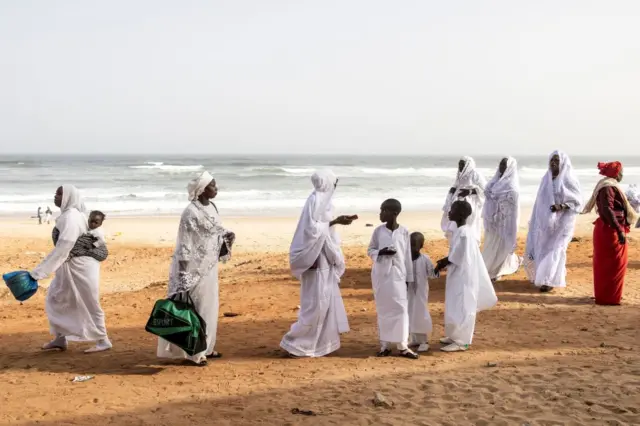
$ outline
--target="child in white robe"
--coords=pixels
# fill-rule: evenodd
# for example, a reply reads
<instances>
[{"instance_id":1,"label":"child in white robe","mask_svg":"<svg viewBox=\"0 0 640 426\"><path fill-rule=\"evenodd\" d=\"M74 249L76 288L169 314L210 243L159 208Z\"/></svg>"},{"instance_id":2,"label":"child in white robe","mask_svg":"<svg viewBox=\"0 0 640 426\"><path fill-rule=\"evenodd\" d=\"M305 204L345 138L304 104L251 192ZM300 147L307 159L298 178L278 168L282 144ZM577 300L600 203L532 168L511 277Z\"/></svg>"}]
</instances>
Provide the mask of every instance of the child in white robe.
<instances>
[{"instance_id":1,"label":"child in white robe","mask_svg":"<svg viewBox=\"0 0 640 426\"><path fill-rule=\"evenodd\" d=\"M409 320L410 342L410 347L417 347L417 352L427 352L429 348L428 340L432 332L432 319L428 309L429 278L436 278L433 264L428 255L421 253L425 240L424 235L419 232L415 232L410 235L411 255L413 263L414 281L408 285L408 306Z\"/></svg>"},{"instance_id":2,"label":"child in white robe","mask_svg":"<svg viewBox=\"0 0 640 426\"><path fill-rule=\"evenodd\" d=\"M389 356L392 352L389 347L392 343L396 344L401 356L411 359L417 359L419 355L408 348L409 331L409 322L407 292L408 283L412 283L414 279L413 268L411 257L409 231L397 223L397 218L401 211L401 205L399 201L390 198L381 204L380 221L385 223L374 230L368 250L368 254L373 261L372 274L372 282L377 314L381 348L377 355L381 357Z\"/></svg>"},{"instance_id":3,"label":"child in white robe","mask_svg":"<svg viewBox=\"0 0 640 426\"><path fill-rule=\"evenodd\" d=\"M440 349L446 352L466 351L472 343L477 312L491 308L497 303L497 298L481 253L474 230L465 224L472 212L471 205L465 201L455 201L449 213L449 219L457 224L457 228L450 239L449 256L437 262L435 273L447 267L447 273L445 293L445 336L440 342L445 346Z\"/></svg>"}]
</instances>

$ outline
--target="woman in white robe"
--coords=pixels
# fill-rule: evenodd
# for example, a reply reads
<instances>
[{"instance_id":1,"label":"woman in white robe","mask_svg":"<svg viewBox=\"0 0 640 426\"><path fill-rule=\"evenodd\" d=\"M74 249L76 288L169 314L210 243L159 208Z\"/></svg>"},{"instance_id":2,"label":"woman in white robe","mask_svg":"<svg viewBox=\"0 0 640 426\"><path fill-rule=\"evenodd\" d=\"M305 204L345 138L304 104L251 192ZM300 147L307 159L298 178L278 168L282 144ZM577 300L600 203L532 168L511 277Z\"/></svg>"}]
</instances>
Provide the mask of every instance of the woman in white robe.
<instances>
[{"instance_id":1,"label":"woman in white robe","mask_svg":"<svg viewBox=\"0 0 640 426\"><path fill-rule=\"evenodd\" d=\"M485 195L486 199L483 211L485 234L484 246L482 254L491 279L495 281L501 277L513 274L519 269L522 259L515 252L517 245L517 236L520 210L519 201L519 180L516 160L512 156L502 159L494 177L490 180L485 189Z\"/></svg>"},{"instance_id":2,"label":"woman in white robe","mask_svg":"<svg viewBox=\"0 0 640 426\"><path fill-rule=\"evenodd\" d=\"M485 197L484 192L486 184L486 180L481 174L477 172L475 162L473 158L466 156L459 160L457 176L454 185L450 190L447 195L443 210L441 225L442 230L449 239L456 225L448 219L448 214L451 208L452 203L457 200L465 200L472 206L472 214L467 223L473 232L479 244L481 239L482 229L482 211Z\"/></svg>"},{"instance_id":3,"label":"woman in white robe","mask_svg":"<svg viewBox=\"0 0 640 426\"><path fill-rule=\"evenodd\" d=\"M540 288L540 292L548 292L555 288L566 287L566 252L573 235L577 216L582 210L583 203L580 184L573 170L570 159L564 152L554 151L549 158L549 169L543 178L536 197L529 226L524 263L529 280Z\"/></svg>"},{"instance_id":4,"label":"woman in white robe","mask_svg":"<svg viewBox=\"0 0 640 426\"><path fill-rule=\"evenodd\" d=\"M635 184L631 184L625 194L630 204L634 210L638 213L640 213L640 189ZM640 217L635 226L636 228L640 228Z\"/></svg>"},{"instance_id":5,"label":"woman in white robe","mask_svg":"<svg viewBox=\"0 0 640 426\"><path fill-rule=\"evenodd\" d=\"M291 357L321 357L340 349L340 334L348 332L349 328L347 317L339 287L340 280L345 271L345 262L340 246L340 240L334 225L338 224L347 225L353 221L350 217L340 216L333 221L333 206L332 199L338 180L331 171L321 171L314 174L311 179L314 190L305 203L290 248L290 265L292 273L301 282L300 299L300 309L297 320L283 337L280 345Z\"/></svg>"},{"instance_id":6,"label":"woman in white robe","mask_svg":"<svg viewBox=\"0 0 640 426\"><path fill-rule=\"evenodd\" d=\"M71 185L64 185L57 190L54 200L55 205L61 209L61 215L57 218L54 233L58 234L53 251L29 274L38 281L56 273L47 291L45 310L49 321L51 334L56 337L42 348L46 350L56 349L66 350L68 341L97 342L95 347L86 350L87 353L98 352L110 349L112 345L107 336L104 313L100 305L99 295L100 266L99 261L89 256L69 257L79 237L88 231L86 210L78 189Z\"/></svg>"},{"instance_id":7,"label":"woman in white robe","mask_svg":"<svg viewBox=\"0 0 640 426\"><path fill-rule=\"evenodd\" d=\"M235 235L223 228L216 206L211 200L218 194L215 180L208 172L204 172L199 176L191 181L188 186L190 204L183 211L179 226L176 247L170 268L168 296L188 292L195 306L196 310L205 322L207 347L203 352L190 356L178 347L161 338L158 339L157 356L162 358L187 360L196 365L203 366L207 364L207 358L220 358L221 354L215 351L219 304L218 269L219 262L229 260Z\"/></svg>"}]
</instances>

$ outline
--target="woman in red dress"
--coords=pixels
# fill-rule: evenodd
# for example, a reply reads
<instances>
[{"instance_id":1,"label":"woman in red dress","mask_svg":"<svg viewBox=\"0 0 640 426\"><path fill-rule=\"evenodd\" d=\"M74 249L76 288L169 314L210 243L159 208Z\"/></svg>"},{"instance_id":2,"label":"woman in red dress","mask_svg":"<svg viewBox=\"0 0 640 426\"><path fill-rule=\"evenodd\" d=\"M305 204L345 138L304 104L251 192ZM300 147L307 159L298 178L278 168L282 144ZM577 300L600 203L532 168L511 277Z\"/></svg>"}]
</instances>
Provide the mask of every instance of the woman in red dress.
<instances>
[{"instance_id":1,"label":"woman in red dress","mask_svg":"<svg viewBox=\"0 0 640 426\"><path fill-rule=\"evenodd\" d=\"M627 255L628 247L626 236L630 230L630 224L635 223L635 214L619 184L623 176L623 169L620 161L610 163L599 163L598 167L604 178L599 181L583 213L590 213L595 206L599 217L594 223L593 244L593 266L595 303L599 305L619 305L622 297L624 282L627 266Z\"/></svg>"}]
</instances>

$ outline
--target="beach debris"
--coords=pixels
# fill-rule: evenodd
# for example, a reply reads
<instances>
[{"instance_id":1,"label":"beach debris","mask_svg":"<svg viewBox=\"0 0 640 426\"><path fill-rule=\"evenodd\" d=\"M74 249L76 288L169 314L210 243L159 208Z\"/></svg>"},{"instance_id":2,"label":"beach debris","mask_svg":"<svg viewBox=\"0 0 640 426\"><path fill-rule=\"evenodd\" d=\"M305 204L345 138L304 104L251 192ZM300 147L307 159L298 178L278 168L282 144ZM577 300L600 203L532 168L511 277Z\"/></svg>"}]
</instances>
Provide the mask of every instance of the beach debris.
<instances>
[{"instance_id":1,"label":"beach debris","mask_svg":"<svg viewBox=\"0 0 640 426\"><path fill-rule=\"evenodd\" d=\"M581 242L582 240L582 238L580 237L573 237L571 241L572 242L576 243L577 242Z\"/></svg>"},{"instance_id":2,"label":"beach debris","mask_svg":"<svg viewBox=\"0 0 640 426\"><path fill-rule=\"evenodd\" d=\"M77 376L71 381L75 383L85 382L93 379L96 376L85 375L87 376Z\"/></svg>"},{"instance_id":3,"label":"beach debris","mask_svg":"<svg viewBox=\"0 0 640 426\"><path fill-rule=\"evenodd\" d=\"M298 408L293 408L291 411L292 414L297 415L311 416L315 416L317 415L314 411L310 410L302 410Z\"/></svg>"},{"instance_id":4,"label":"beach debris","mask_svg":"<svg viewBox=\"0 0 640 426\"><path fill-rule=\"evenodd\" d=\"M367 227L372 227L375 225L368 223L364 226Z\"/></svg>"},{"instance_id":5,"label":"beach debris","mask_svg":"<svg viewBox=\"0 0 640 426\"><path fill-rule=\"evenodd\" d=\"M241 314L230 312L226 312L222 314L225 316L223 317L236 317L240 315Z\"/></svg>"},{"instance_id":6,"label":"beach debris","mask_svg":"<svg viewBox=\"0 0 640 426\"><path fill-rule=\"evenodd\" d=\"M487 362L486 365L486 367L490 368L494 368L498 366L499 365L495 362Z\"/></svg>"},{"instance_id":7,"label":"beach debris","mask_svg":"<svg viewBox=\"0 0 640 426\"><path fill-rule=\"evenodd\" d=\"M393 408L394 404L393 402L388 400L384 395L379 392L374 392L374 397L372 401L373 405L377 407L381 407L389 409Z\"/></svg>"},{"instance_id":8,"label":"beach debris","mask_svg":"<svg viewBox=\"0 0 640 426\"><path fill-rule=\"evenodd\" d=\"M237 267L253 263L253 260L246 260L248 261L244 261L236 264L235 267Z\"/></svg>"},{"instance_id":9,"label":"beach debris","mask_svg":"<svg viewBox=\"0 0 640 426\"><path fill-rule=\"evenodd\" d=\"M362 307L361 312L366 312L367 310L367 308L363 308Z\"/></svg>"}]
</instances>

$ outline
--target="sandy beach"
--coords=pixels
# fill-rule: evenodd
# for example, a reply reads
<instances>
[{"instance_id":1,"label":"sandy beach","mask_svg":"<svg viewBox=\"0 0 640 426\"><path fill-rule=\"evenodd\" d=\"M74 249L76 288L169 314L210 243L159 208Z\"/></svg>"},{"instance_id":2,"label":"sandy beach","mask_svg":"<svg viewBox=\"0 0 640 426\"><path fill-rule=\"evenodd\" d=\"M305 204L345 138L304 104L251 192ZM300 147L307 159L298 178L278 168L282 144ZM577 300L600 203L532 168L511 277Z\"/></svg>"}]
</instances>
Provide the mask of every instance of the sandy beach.
<instances>
[{"instance_id":1,"label":"sandy beach","mask_svg":"<svg viewBox=\"0 0 640 426\"><path fill-rule=\"evenodd\" d=\"M143 330L154 301L164 296L178 217L110 218L105 222L111 255L102 267L102 301L114 349L94 356L81 353L88 345L71 345L67 353L42 353L38 348L49 338L44 306L47 282L34 298L21 305L2 288L0 295L0 379L4 385L0 397L0 424L86 425L259 424L289 425L308 424L400 425L628 425L640 423L640 357L638 353L640 254L635 232L631 237L630 264L622 307L599 307L592 304L591 217L581 217L576 234L580 239L569 246L568 288L542 295L526 282L523 271L495 285L500 301L497 307L479 315L472 351L449 355L438 351L443 329L444 278L431 281L430 310L434 320L433 350L415 362L400 358L376 359L377 331L366 246L377 219L375 215L362 215L356 225L341 230L348 268L341 285L351 327L338 352L322 359L291 360L282 357L277 344L296 317L300 285L288 274L287 251L297 218L224 218L225 225L238 234L234 258L221 268L221 302L217 349L225 355L204 369L164 363L155 358L156 338ZM50 249L50 225L37 226L33 220L1 219L0 272L33 268ZM428 236L426 251L434 260L446 254L447 247L439 231L439 212L402 214L401 223ZM375 407L371 401L377 391L394 403L393 408ZM71 383L79 374L96 376L85 383ZM294 409L314 411L314 417L291 413ZM238 313L236 317L223 317L224 312ZM519 250L524 250L524 227Z\"/></svg>"}]
</instances>

